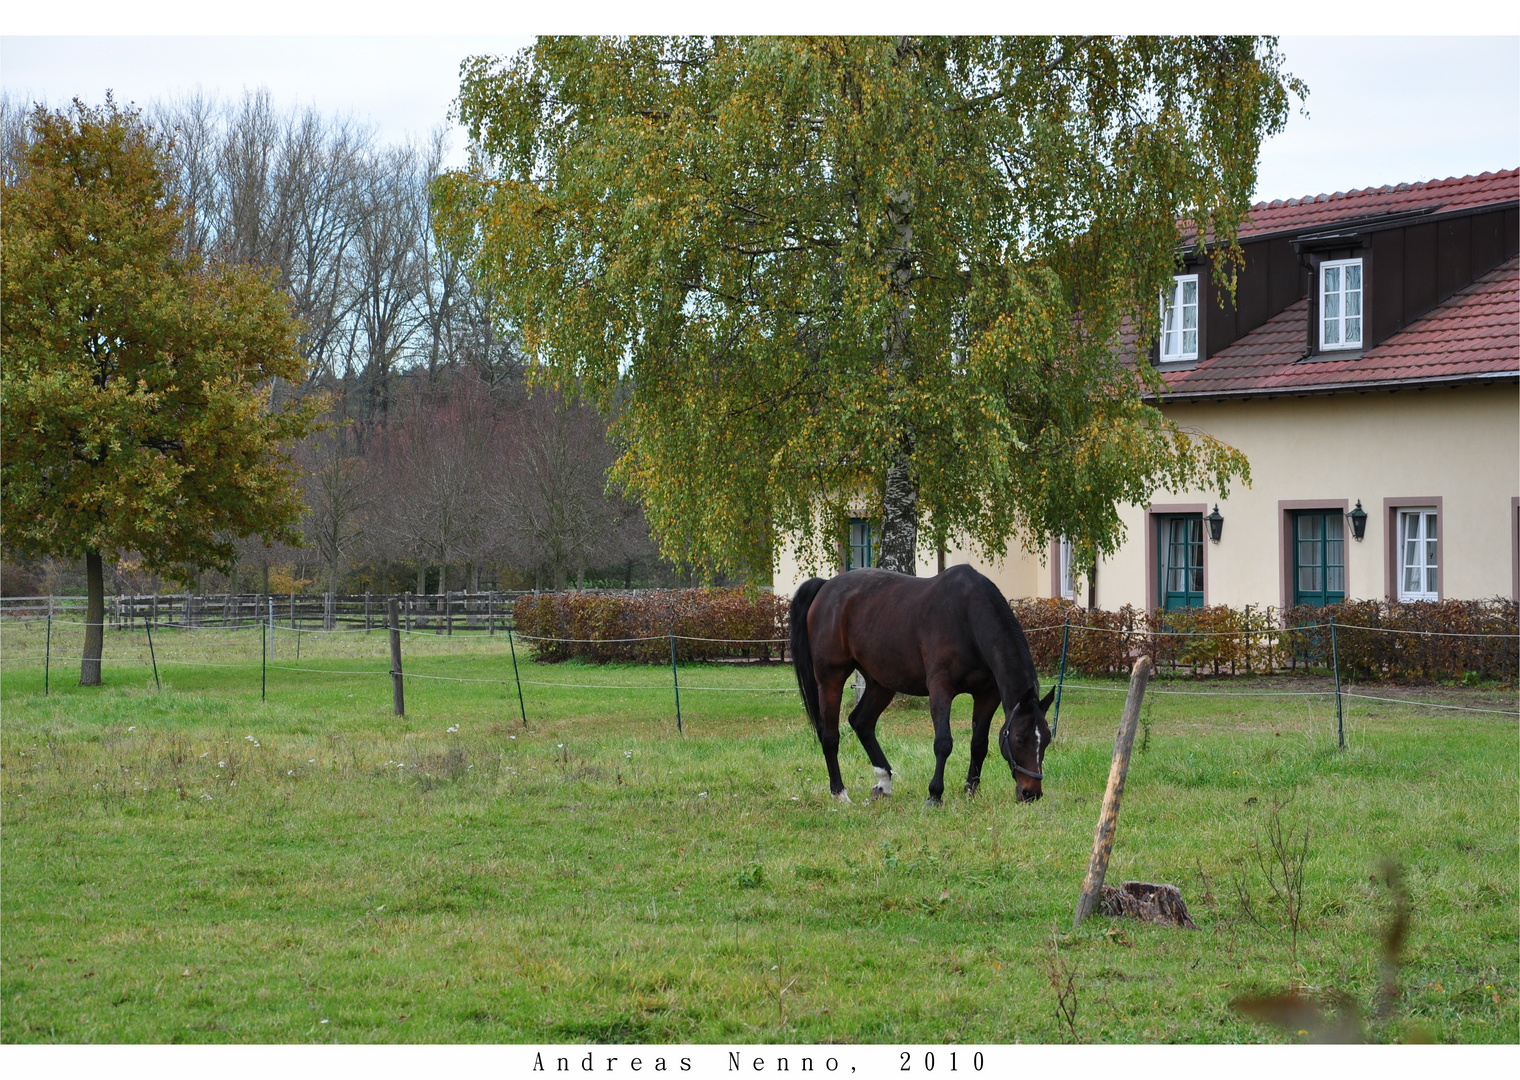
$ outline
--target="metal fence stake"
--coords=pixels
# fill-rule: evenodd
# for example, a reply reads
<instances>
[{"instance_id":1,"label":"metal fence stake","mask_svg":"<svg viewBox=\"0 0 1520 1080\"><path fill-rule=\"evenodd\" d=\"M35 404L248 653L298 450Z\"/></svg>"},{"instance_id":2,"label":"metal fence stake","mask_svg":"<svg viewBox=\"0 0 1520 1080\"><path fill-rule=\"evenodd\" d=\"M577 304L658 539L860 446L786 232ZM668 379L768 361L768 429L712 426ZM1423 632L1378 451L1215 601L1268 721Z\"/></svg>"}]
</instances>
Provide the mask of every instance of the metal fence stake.
<instances>
[{"instance_id":1,"label":"metal fence stake","mask_svg":"<svg viewBox=\"0 0 1520 1080\"><path fill-rule=\"evenodd\" d=\"M150 650L150 659L152 663L156 689L161 691L161 685L158 672L156 665L156 656L154 649L150 623L147 630L147 638Z\"/></svg>"},{"instance_id":2,"label":"metal fence stake","mask_svg":"<svg viewBox=\"0 0 1520 1080\"><path fill-rule=\"evenodd\" d=\"M516 683L523 726L527 727L524 701L517 660L515 653L515 647L512 623L508 623L506 628L511 652L514 671L514 679Z\"/></svg>"},{"instance_id":3,"label":"metal fence stake","mask_svg":"<svg viewBox=\"0 0 1520 1080\"><path fill-rule=\"evenodd\" d=\"M267 666L268 654L267 629L261 621L260 625L261 633L261 702L266 701L267 689Z\"/></svg>"},{"instance_id":4,"label":"metal fence stake","mask_svg":"<svg viewBox=\"0 0 1520 1080\"><path fill-rule=\"evenodd\" d=\"M1334 674L1335 694L1337 718L1338 744L1340 749L1344 749L1346 745L1344 732L1342 695L1338 665L1338 651L1335 619L1332 615L1329 619L1332 642L1332 659Z\"/></svg>"},{"instance_id":5,"label":"metal fence stake","mask_svg":"<svg viewBox=\"0 0 1520 1080\"><path fill-rule=\"evenodd\" d=\"M1059 720L1066 663L1069 633L1070 617L1068 616L1065 621L1063 631L1062 648L1059 666L1058 681L1054 706L1054 715L1050 727L1052 741L1056 737Z\"/></svg>"},{"instance_id":6,"label":"metal fence stake","mask_svg":"<svg viewBox=\"0 0 1520 1080\"><path fill-rule=\"evenodd\" d=\"M678 732L684 734L679 699L679 685L676 660L676 651L675 638L672 630L670 634L670 644L671 660Z\"/></svg>"},{"instance_id":7,"label":"metal fence stake","mask_svg":"<svg viewBox=\"0 0 1520 1080\"><path fill-rule=\"evenodd\" d=\"M50 690L50 651L52 616L50 611L47 618L46 644L45 649L44 695L48 697Z\"/></svg>"}]
</instances>

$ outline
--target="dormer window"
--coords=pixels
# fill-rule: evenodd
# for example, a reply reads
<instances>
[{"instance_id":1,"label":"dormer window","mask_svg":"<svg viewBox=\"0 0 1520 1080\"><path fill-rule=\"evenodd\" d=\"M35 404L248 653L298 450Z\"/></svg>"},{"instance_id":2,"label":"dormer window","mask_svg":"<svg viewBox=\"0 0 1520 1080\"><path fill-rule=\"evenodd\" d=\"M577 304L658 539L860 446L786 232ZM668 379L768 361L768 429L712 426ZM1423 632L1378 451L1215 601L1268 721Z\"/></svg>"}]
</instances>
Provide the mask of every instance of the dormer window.
<instances>
[{"instance_id":1,"label":"dormer window","mask_svg":"<svg viewBox=\"0 0 1520 1080\"><path fill-rule=\"evenodd\" d=\"M1363 280L1361 259L1324 262L1320 268L1321 299L1320 310L1320 347L1322 351L1362 348L1362 304Z\"/></svg>"},{"instance_id":2,"label":"dormer window","mask_svg":"<svg viewBox=\"0 0 1520 1080\"><path fill-rule=\"evenodd\" d=\"M1198 356L1198 303L1199 277L1195 274L1175 276L1171 295L1162 297L1162 331L1159 353L1160 361L1196 360Z\"/></svg>"}]
</instances>

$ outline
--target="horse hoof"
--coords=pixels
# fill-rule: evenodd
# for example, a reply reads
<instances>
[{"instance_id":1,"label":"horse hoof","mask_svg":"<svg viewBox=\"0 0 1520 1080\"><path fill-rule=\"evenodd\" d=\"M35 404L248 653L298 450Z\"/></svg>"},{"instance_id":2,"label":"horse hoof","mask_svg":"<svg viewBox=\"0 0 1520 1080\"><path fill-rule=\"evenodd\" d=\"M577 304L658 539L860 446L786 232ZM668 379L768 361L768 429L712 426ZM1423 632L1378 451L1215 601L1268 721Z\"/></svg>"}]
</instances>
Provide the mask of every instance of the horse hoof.
<instances>
[{"instance_id":1,"label":"horse hoof","mask_svg":"<svg viewBox=\"0 0 1520 1080\"><path fill-rule=\"evenodd\" d=\"M931 807L937 807L942 806L942 799L938 797L931 795L926 800L926 806Z\"/></svg>"},{"instance_id":2,"label":"horse hoof","mask_svg":"<svg viewBox=\"0 0 1520 1080\"><path fill-rule=\"evenodd\" d=\"M967 782L964 789L966 796L975 796L979 789L979 785L971 782Z\"/></svg>"},{"instance_id":3,"label":"horse hoof","mask_svg":"<svg viewBox=\"0 0 1520 1080\"><path fill-rule=\"evenodd\" d=\"M846 789L842 789L834 796L838 802L845 804L851 804L852 802Z\"/></svg>"},{"instance_id":4,"label":"horse hoof","mask_svg":"<svg viewBox=\"0 0 1520 1080\"><path fill-rule=\"evenodd\" d=\"M878 797L885 798L891 796L891 792L878 785L873 788L871 793L873 797Z\"/></svg>"},{"instance_id":5,"label":"horse hoof","mask_svg":"<svg viewBox=\"0 0 1520 1080\"><path fill-rule=\"evenodd\" d=\"M889 770L877 767L873 769L877 778L877 783L873 790L873 794L878 794L882 796L890 796L892 792L892 775Z\"/></svg>"}]
</instances>

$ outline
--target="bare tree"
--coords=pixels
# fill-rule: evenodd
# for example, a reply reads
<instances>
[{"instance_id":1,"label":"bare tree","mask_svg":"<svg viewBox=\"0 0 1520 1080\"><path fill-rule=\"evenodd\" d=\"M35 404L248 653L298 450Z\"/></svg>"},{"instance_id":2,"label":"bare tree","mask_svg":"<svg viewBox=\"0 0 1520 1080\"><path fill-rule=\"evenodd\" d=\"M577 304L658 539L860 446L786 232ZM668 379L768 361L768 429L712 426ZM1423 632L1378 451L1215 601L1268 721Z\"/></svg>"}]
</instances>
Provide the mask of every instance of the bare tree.
<instances>
[{"instance_id":1,"label":"bare tree","mask_svg":"<svg viewBox=\"0 0 1520 1080\"><path fill-rule=\"evenodd\" d=\"M303 473L302 485L309 509L304 523L306 540L316 551L326 572L326 591L330 597L336 594L339 577L346 561L356 550L364 534L365 517L374 499L368 463L355 451L354 424L340 425L311 437L301 449L298 457Z\"/></svg>"}]
</instances>

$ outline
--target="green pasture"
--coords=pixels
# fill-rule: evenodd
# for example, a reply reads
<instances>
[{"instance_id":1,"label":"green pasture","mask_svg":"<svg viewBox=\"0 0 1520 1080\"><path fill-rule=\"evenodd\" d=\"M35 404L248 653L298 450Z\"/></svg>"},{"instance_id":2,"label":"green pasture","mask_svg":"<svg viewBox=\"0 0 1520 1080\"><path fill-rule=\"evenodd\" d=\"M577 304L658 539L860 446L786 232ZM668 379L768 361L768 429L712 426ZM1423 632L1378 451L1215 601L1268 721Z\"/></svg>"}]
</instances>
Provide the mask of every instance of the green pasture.
<instances>
[{"instance_id":1,"label":"green pasture","mask_svg":"<svg viewBox=\"0 0 1520 1080\"><path fill-rule=\"evenodd\" d=\"M969 739L967 702L959 702L945 806L923 805L933 761L926 704L900 701L882 719L882 743L899 774L894 798L870 800L871 768L851 734L841 756L854 805L836 805L786 666L683 665L683 735L677 734L668 667L537 665L520 652L528 725L522 726L505 637L409 635L407 671L479 682L408 679L406 718L393 717L385 634L305 635L278 634L265 702L260 700L259 631L156 632L157 690L143 634L107 633L105 687L78 688L78 627L55 626L51 695L43 696L41 624L0 629L0 1037L5 1041L367 1041L720 1042L1307 1041L1242 1019L1229 1005L1239 995L1295 990L1327 1002L1345 994L1371 1012L1380 982L1380 933L1394 902L1378 871L1384 858L1402 866L1413 911L1395 1005L1367 1028L1372 1039L1514 1043L1520 1026L1520 797L1515 719L1356 699L1349 704L1347 751L1337 750L1334 711L1324 680L1156 681L1154 691L1216 691L1240 696L1149 695L1108 876L1178 884L1200 928L1190 932L1098 917L1068 932L1106 778L1123 685L1078 678L1066 697L1040 803L1022 806L994 748L979 797L960 795ZM1296 955L1284 910L1253 855L1275 813L1291 834L1309 833ZM1510 690L1409 687L1366 691L1477 708L1515 709ZM1058 1018L1051 970L1070 976L1072 1021Z\"/></svg>"}]
</instances>

